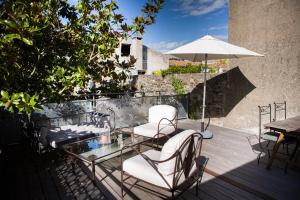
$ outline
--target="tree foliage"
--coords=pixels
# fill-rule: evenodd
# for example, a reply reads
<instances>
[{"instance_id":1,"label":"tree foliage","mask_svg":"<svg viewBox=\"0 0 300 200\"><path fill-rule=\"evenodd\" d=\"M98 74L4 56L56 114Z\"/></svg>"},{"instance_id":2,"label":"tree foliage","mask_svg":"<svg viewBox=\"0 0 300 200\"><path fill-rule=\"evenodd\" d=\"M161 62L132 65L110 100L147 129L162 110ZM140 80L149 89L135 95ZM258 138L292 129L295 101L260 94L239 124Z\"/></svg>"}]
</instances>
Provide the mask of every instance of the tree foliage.
<instances>
[{"instance_id":1,"label":"tree foliage","mask_svg":"<svg viewBox=\"0 0 300 200\"><path fill-rule=\"evenodd\" d=\"M126 39L136 33L144 33L146 26L155 22L156 15L163 4L163 0L148 0L142 10L142 15L136 17L131 24L127 24L123 15L118 12L118 6L115 0L78 0L78 5L70 5L67 0L42 0L38 1L26 0L2 0L0 4L0 85L2 101L0 105L12 110L16 109L20 111L34 109L36 104L26 104L29 108L18 107L14 99L18 99L19 103L33 98L32 102L46 102L57 101L68 98L76 86L84 88L89 78L99 82L103 91L117 91L122 89L122 83L126 80L128 71L132 68L135 60L132 56L128 62L120 62L118 56L114 55L115 50L122 39Z\"/></svg>"}]
</instances>

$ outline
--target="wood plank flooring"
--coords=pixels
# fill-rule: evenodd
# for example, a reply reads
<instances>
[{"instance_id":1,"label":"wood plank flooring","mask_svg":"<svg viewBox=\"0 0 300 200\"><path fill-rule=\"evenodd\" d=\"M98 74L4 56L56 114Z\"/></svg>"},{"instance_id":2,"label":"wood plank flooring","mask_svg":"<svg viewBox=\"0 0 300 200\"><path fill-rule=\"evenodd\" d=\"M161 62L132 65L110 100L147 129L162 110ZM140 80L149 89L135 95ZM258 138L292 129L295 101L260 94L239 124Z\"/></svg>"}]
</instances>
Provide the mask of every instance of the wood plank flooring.
<instances>
[{"instance_id":1,"label":"wood plank flooring","mask_svg":"<svg viewBox=\"0 0 300 200\"><path fill-rule=\"evenodd\" d=\"M199 197L196 198L194 186L191 188L180 197L181 200L205 199L209 200L222 199L228 200L235 199L249 200L256 199L295 199L300 196L300 179L299 158L296 166L290 166L285 174L283 169L285 164L283 161L284 155L278 156L282 159L275 160L271 170L267 171L265 168L268 159L266 155L262 156L261 162L258 166L256 158L259 152L256 136L242 132L211 125L210 129L214 134L213 139L203 141L202 155L209 158L206 169L199 188ZM116 157L97 165L97 178L96 186L89 177L90 168L83 163L78 162L74 169L68 164L67 156L55 151L39 156L35 154L25 145L16 145L9 147L5 147L0 155L0 179L2 187L0 189L1 199L80 199L120 199L120 158ZM164 196L168 194L158 189L152 188L152 192L146 191L142 188L147 184L140 183L141 187L128 188L125 199L139 199L152 200L161 199L157 193L162 192ZM200 122L191 120L179 120L179 129L198 129L200 126ZM133 156L133 154L128 154L127 157ZM129 179L132 184L134 180Z\"/></svg>"},{"instance_id":2,"label":"wood plank flooring","mask_svg":"<svg viewBox=\"0 0 300 200\"><path fill-rule=\"evenodd\" d=\"M233 130L215 126L210 126L211 131L214 133L214 138L210 140L204 140L202 154L209 159L199 191L200 199L293 199L300 194L300 168L290 167L286 175L283 170L285 163L281 160L276 160L270 171L266 171L267 156L262 156L260 165L257 164L258 142L257 137L243 132ZM114 180L109 177L103 178L112 188L111 192L115 194L116 198L120 198L120 170L120 163L119 158L115 158L98 165L97 173L104 175L103 168L111 173ZM128 194L125 199L160 199L155 195L144 191L138 187L129 189L135 195ZM181 120L179 123L179 129L199 129L201 124L197 121L189 120ZM190 192L187 192L180 197L182 199L196 199L194 188L191 188ZM152 188L153 190L158 191L157 189Z\"/></svg>"}]
</instances>

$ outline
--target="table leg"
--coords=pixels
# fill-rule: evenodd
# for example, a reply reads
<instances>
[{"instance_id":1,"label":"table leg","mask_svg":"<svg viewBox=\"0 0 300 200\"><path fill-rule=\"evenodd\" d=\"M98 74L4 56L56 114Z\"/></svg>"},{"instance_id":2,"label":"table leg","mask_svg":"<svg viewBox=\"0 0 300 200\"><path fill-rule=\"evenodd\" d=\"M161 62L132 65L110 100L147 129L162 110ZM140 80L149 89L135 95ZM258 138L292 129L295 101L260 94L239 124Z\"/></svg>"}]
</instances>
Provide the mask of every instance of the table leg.
<instances>
[{"instance_id":1,"label":"table leg","mask_svg":"<svg viewBox=\"0 0 300 200\"><path fill-rule=\"evenodd\" d=\"M92 164L92 178L94 182L96 178L95 172L96 174L95 169L95 162L93 159Z\"/></svg>"},{"instance_id":2,"label":"table leg","mask_svg":"<svg viewBox=\"0 0 300 200\"><path fill-rule=\"evenodd\" d=\"M300 141L298 140L294 149L289 159L290 161L293 160L293 159L295 156L298 149L300 145Z\"/></svg>"},{"instance_id":3,"label":"table leg","mask_svg":"<svg viewBox=\"0 0 300 200\"><path fill-rule=\"evenodd\" d=\"M67 161L69 165L70 163L72 170L73 174L76 174L76 163L75 165L76 159L75 160L74 156L70 155L67 157Z\"/></svg>"},{"instance_id":4,"label":"table leg","mask_svg":"<svg viewBox=\"0 0 300 200\"><path fill-rule=\"evenodd\" d=\"M286 163L285 168L285 174L287 171L288 165L290 164L295 156L298 149L300 145L300 141L297 141L297 143L291 155Z\"/></svg>"},{"instance_id":5,"label":"table leg","mask_svg":"<svg viewBox=\"0 0 300 200\"><path fill-rule=\"evenodd\" d=\"M282 144L283 143L285 139L285 136L282 132L281 134L280 132L279 137L273 148L271 157L268 162L266 169L268 170L270 169L274 159L276 156L276 154L280 146L280 144Z\"/></svg>"}]
</instances>

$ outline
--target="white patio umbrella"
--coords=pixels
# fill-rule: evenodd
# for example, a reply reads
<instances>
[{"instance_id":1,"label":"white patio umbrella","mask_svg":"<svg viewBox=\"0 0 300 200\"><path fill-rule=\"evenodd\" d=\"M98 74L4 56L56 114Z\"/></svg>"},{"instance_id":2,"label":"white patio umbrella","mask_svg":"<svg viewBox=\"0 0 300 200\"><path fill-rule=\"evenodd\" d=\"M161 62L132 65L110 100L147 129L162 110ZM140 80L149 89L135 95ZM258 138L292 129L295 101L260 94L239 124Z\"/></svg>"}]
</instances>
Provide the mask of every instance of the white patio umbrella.
<instances>
[{"instance_id":1,"label":"white patio umbrella","mask_svg":"<svg viewBox=\"0 0 300 200\"><path fill-rule=\"evenodd\" d=\"M195 62L197 61L201 61L205 60L204 76L203 91L203 105L202 110L201 129L201 133L208 136L208 138L210 134L212 138L212 133L208 131L204 132L205 101L206 99L206 82L207 64L207 60L226 59L246 57L259 56L264 56L257 53L241 47L236 46L218 39L208 35L205 36L200 38L194 41L167 52L165 54L172 55L181 59L187 60Z\"/></svg>"}]
</instances>

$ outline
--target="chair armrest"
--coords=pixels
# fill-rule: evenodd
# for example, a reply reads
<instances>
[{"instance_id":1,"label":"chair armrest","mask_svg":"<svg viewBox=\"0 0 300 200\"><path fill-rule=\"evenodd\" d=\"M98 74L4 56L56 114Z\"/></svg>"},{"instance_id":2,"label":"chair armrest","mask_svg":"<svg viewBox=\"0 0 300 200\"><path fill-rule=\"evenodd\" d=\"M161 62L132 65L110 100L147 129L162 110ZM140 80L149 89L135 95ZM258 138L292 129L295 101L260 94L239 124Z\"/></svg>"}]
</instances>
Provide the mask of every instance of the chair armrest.
<instances>
[{"instance_id":1,"label":"chair armrest","mask_svg":"<svg viewBox=\"0 0 300 200\"><path fill-rule=\"evenodd\" d=\"M162 161L150 159L148 156L142 153L136 149L134 149L138 154L139 155L146 160L146 161L156 172L168 186L170 189L171 187L171 185L169 183L161 173L158 168L156 164L159 163L163 162ZM124 179L123 178L124 171L123 170L123 154L121 150L121 177L122 183ZM128 146L126 147L125 148L125 149L130 147Z\"/></svg>"},{"instance_id":2,"label":"chair armrest","mask_svg":"<svg viewBox=\"0 0 300 200\"><path fill-rule=\"evenodd\" d=\"M176 131L177 127L177 124L173 123L173 120L175 119L170 120L167 118L164 118L160 119L160 120L158 124L158 131L157 131L159 134L160 126L162 121L165 120L169 121L171 125L175 128Z\"/></svg>"}]
</instances>

